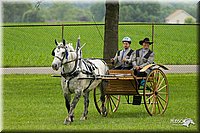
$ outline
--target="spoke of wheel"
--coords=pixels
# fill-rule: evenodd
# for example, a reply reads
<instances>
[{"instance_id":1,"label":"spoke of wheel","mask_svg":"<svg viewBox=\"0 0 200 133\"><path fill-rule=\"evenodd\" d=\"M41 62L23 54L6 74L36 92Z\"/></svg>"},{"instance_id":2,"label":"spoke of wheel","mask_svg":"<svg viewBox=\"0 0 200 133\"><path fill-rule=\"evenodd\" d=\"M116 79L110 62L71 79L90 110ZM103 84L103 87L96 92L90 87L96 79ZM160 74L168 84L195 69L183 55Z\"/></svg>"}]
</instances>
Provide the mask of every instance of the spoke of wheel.
<instances>
[{"instance_id":1,"label":"spoke of wheel","mask_svg":"<svg viewBox=\"0 0 200 133\"><path fill-rule=\"evenodd\" d=\"M97 102L97 103L101 101L100 97L98 101Z\"/></svg>"},{"instance_id":2,"label":"spoke of wheel","mask_svg":"<svg viewBox=\"0 0 200 133\"><path fill-rule=\"evenodd\" d=\"M153 103L151 113L154 114L155 109L155 105L154 101L155 103L155 98L153 96Z\"/></svg>"},{"instance_id":3,"label":"spoke of wheel","mask_svg":"<svg viewBox=\"0 0 200 133\"><path fill-rule=\"evenodd\" d=\"M112 103L114 104L115 108L117 107L113 99L111 98Z\"/></svg>"},{"instance_id":4,"label":"spoke of wheel","mask_svg":"<svg viewBox=\"0 0 200 133\"><path fill-rule=\"evenodd\" d=\"M153 101L153 97L151 100L150 98L150 103L148 107L149 109L152 101Z\"/></svg>"},{"instance_id":5,"label":"spoke of wheel","mask_svg":"<svg viewBox=\"0 0 200 133\"><path fill-rule=\"evenodd\" d=\"M113 108L111 102L111 101L110 99L109 101L111 110L113 113ZM111 97L109 98L111 99Z\"/></svg>"},{"instance_id":6,"label":"spoke of wheel","mask_svg":"<svg viewBox=\"0 0 200 133\"><path fill-rule=\"evenodd\" d=\"M159 72L156 72L156 74L155 79L158 84L158 81L160 77Z\"/></svg>"},{"instance_id":7,"label":"spoke of wheel","mask_svg":"<svg viewBox=\"0 0 200 133\"><path fill-rule=\"evenodd\" d=\"M160 87L164 80L164 77L159 84L157 88L161 88Z\"/></svg>"},{"instance_id":8,"label":"spoke of wheel","mask_svg":"<svg viewBox=\"0 0 200 133\"><path fill-rule=\"evenodd\" d=\"M159 92L159 94L169 95L168 94L167 92Z\"/></svg>"},{"instance_id":9,"label":"spoke of wheel","mask_svg":"<svg viewBox=\"0 0 200 133\"><path fill-rule=\"evenodd\" d=\"M159 94L158 97L159 97L166 103L167 103L165 99L163 99Z\"/></svg>"},{"instance_id":10,"label":"spoke of wheel","mask_svg":"<svg viewBox=\"0 0 200 133\"><path fill-rule=\"evenodd\" d=\"M109 97L108 95L106 102L107 109L106 109L109 113L109 105L110 99L109 101Z\"/></svg>"},{"instance_id":11,"label":"spoke of wheel","mask_svg":"<svg viewBox=\"0 0 200 133\"><path fill-rule=\"evenodd\" d=\"M159 82L158 81L157 78L159 73L156 71L155 74L154 80L155 78L155 83Z\"/></svg>"},{"instance_id":12,"label":"spoke of wheel","mask_svg":"<svg viewBox=\"0 0 200 133\"><path fill-rule=\"evenodd\" d=\"M152 81L153 82L149 82L152 88L154 87L154 82Z\"/></svg>"},{"instance_id":13,"label":"spoke of wheel","mask_svg":"<svg viewBox=\"0 0 200 133\"><path fill-rule=\"evenodd\" d=\"M111 97L115 98L118 102L119 99L117 97L113 96Z\"/></svg>"},{"instance_id":14,"label":"spoke of wheel","mask_svg":"<svg viewBox=\"0 0 200 133\"><path fill-rule=\"evenodd\" d=\"M160 73L158 71L158 83L160 80Z\"/></svg>"},{"instance_id":15,"label":"spoke of wheel","mask_svg":"<svg viewBox=\"0 0 200 133\"><path fill-rule=\"evenodd\" d=\"M158 85L158 84L160 81L160 73L158 71L158 75L157 84ZM156 87L157 87L157 86L156 86Z\"/></svg>"},{"instance_id":16,"label":"spoke of wheel","mask_svg":"<svg viewBox=\"0 0 200 133\"><path fill-rule=\"evenodd\" d=\"M158 92L160 91L168 85L165 85L159 89Z\"/></svg>"},{"instance_id":17,"label":"spoke of wheel","mask_svg":"<svg viewBox=\"0 0 200 133\"><path fill-rule=\"evenodd\" d=\"M155 77L155 73L154 71L152 75L153 75L152 79L153 77L153 85L155 83L155 79L154 81Z\"/></svg>"},{"instance_id":18,"label":"spoke of wheel","mask_svg":"<svg viewBox=\"0 0 200 133\"><path fill-rule=\"evenodd\" d=\"M160 115L160 107L157 99L158 99L156 96L156 100L159 113Z\"/></svg>"},{"instance_id":19,"label":"spoke of wheel","mask_svg":"<svg viewBox=\"0 0 200 133\"><path fill-rule=\"evenodd\" d=\"M150 100L153 96L152 94L150 97L146 99L146 101Z\"/></svg>"},{"instance_id":20,"label":"spoke of wheel","mask_svg":"<svg viewBox=\"0 0 200 133\"><path fill-rule=\"evenodd\" d=\"M152 91L154 90L150 87L148 86L150 85L145 85Z\"/></svg>"},{"instance_id":21,"label":"spoke of wheel","mask_svg":"<svg viewBox=\"0 0 200 133\"><path fill-rule=\"evenodd\" d=\"M156 114L156 96L154 99L154 105L155 103L154 107L155 105L154 110L154 114Z\"/></svg>"},{"instance_id":22,"label":"spoke of wheel","mask_svg":"<svg viewBox=\"0 0 200 133\"><path fill-rule=\"evenodd\" d=\"M159 102L162 108L163 110L164 108L159 98L158 97L158 102Z\"/></svg>"}]
</instances>

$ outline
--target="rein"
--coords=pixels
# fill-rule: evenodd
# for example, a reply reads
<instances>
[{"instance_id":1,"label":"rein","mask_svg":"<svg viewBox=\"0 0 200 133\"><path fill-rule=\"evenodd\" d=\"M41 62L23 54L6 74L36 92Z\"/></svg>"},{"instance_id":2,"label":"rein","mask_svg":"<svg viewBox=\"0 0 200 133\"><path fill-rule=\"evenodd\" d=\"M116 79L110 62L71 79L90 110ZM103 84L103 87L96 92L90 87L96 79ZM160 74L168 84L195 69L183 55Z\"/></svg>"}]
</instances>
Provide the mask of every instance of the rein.
<instances>
[{"instance_id":1,"label":"rein","mask_svg":"<svg viewBox=\"0 0 200 133\"><path fill-rule=\"evenodd\" d=\"M67 61L63 63L60 64L63 65L64 65L75 61L75 65L73 69L69 72L65 73L65 72L60 74L62 75L62 76L66 78L68 76L74 76L75 71L76 72L78 61L79 60L78 56L78 54L74 60ZM62 62L64 58L66 55L66 53L62 60L61 62Z\"/></svg>"},{"instance_id":2,"label":"rein","mask_svg":"<svg viewBox=\"0 0 200 133\"><path fill-rule=\"evenodd\" d=\"M70 61L67 61L64 63L61 64L64 65L78 60L78 58L75 59ZM80 57L80 59L81 59L81 58Z\"/></svg>"},{"instance_id":3,"label":"rein","mask_svg":"<svg viewBox=\"0 0 200 133\"><path fill-rule=\"evenodd\" d=\"M73 62L79 59L76 59L78 58L75 59L70 61L66 61L65 63L60 63L63 65ZM65 58L66 54L65 54L62 59L60 57L56 56L53 56L57 58L62 62L63 62L64 58Z\"/></svg>"}]
</instances>

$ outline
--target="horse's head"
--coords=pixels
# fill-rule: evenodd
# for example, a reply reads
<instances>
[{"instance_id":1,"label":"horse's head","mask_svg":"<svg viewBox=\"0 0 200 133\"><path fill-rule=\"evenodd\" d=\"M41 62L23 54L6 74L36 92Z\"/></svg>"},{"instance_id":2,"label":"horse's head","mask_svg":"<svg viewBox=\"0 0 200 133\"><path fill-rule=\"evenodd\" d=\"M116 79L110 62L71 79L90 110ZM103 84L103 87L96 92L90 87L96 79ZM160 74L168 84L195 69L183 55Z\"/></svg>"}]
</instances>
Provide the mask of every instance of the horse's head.
<instances>
[{"instance_id":1,"label":"horse's head","mask_svg":"<svg viewBox=\"0 0 200 133\"><path fill-rule=\"evenodd\" d=\"M57 70L56 71L61 67L63 63L67 61L69 58L69 52L74 52L74 48L69 44L66 44L65 40L63 40L63 42L58 43L55 39L56 48L54 48L52 52L52 56L54 56L54 61L53 59L52 66L53 70Z\"/></svg>"}]
</instances>

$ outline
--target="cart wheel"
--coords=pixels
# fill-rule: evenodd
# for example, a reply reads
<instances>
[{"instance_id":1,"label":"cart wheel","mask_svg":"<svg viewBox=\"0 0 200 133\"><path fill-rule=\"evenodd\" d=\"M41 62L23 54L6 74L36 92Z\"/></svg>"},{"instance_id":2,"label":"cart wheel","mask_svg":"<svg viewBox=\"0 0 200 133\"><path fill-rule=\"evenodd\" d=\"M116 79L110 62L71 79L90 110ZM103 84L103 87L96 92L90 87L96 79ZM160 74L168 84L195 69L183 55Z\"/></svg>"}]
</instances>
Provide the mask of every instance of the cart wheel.
<instances>
[{"instance_id":1,"label":"cart wheel","mask_svg":"<svg viewBox=\"0 0 200 133\"><path fill-rule=\"evenodd\" d=\"M152 70L148 75L145 82L143 93L143 95L145 107L147 111L151 116L154 115L159 114L163 114L165 111L167 107L168 103L169 90L168 86L168 82L166 76L163 71L159 70L161 69L155 68L157 69Z\"/></svg>"},{"instance_id":2,"label":"cart wheel","mask_svg":"<svg viewBox=\"0 0 200 133\"><path fill-rule=\"evenodd\" d=\"M105 95L105 102L106 112L108 115L109 111L114 112L116 112L119 106L120 100L120 95ZM94 102L97 110L101 115L102 113L102 103L100 97L101 97L101 93L99 88L95 88L94 91Z\"/></svg>"}]
</instances>

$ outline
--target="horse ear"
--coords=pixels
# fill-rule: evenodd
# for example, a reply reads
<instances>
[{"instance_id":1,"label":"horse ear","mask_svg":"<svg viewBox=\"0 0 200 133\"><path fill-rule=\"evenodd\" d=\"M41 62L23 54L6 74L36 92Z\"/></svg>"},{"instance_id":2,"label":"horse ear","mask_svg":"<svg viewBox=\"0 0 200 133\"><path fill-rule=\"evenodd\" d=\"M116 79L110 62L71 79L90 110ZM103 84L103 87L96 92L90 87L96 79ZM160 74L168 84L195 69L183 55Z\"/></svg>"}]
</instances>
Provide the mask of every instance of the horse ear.
<instances>
[{"instance_id":1,"label":"horse ear","mask_svg":"<svg viewBox=\"0 0 200 133\"><path fill-rule=\"evenodd\" d=\"M56 40L55 38L55 44L58 45L57 41Z\"/></svg>"},{"instance_id":2,"label":"horse ear","mask_svg":"<svg viewBox=\"0 0 200 133\"><path fill-rule=\"evenodd\" d=\"M63 39L63 40L63 44L65 47L66 43L65 39Z\"/></svg>"},{"instance_id":3,"label":"horse ear","mask_svg":"<svg viewBox=\"0 0 200 133\"><path fill-rule=\"evenodd\" d=\"M52 56L55 56L55 47L52 51Z\"/></svg>"}]
</instances>

